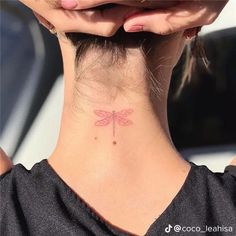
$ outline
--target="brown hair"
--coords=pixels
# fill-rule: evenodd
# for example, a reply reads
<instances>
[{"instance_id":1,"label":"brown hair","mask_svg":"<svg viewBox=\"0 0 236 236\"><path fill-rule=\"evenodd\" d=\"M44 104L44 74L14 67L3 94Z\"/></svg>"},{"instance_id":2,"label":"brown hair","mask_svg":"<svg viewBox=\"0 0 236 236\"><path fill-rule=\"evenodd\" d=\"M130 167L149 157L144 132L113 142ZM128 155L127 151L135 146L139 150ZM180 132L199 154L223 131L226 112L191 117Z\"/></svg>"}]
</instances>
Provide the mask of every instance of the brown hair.
<instances>
[{"instance_id":1,"label":"brown hair","mask_svg":"<svg viewBox=\"0 0 236 236\"><path fill-rule=\"evenodd\" d=\"M123 28L120 28L114 36L110 37L105 37L86 34L68 33L66 35L72 42L76 48L76 63L80 63L83 58L88 50L94 49L103 53L108 53L111 58L111 65L116 63L120 60L124 59L125 61L127 54L127 48L139 48L146 62L146 76L148 79L150 93L154 93L155 95L159 96L162 89L161 84L157 82L152 72L153 71L152 67L157 66L149 59L154 57L153 45L157 44L157 42L165 42L168 38L173 37L173 35L165 36L159 36L155 34L148 32L142 32L129 34L125 32Z\"/></svg>"},{"instance_id":2,"label":"brown hair","mask_svg":"<svg viewBox=\"0 0 236 236\"><path fill-rule=\"evenodd\" d=\"M79 63L83 58L86 53L89 49L94 49L99 50L102 52L110 53L112 57L111 63L115 63L122 58L125 59L126 57L127 48L132 47L140 48L142 51L144 56L147 56L152 50L153 45L156 44L156 40L164 41L173 36L174 35L164 36L158 36L154 34L149 32L145 32L128 34L121 28L114 36L110 37L105 37L86 34L80 33L67 33L66 36L71 40L73 44L76 48L76 63ZM184 66L181 80L174 97L177 98L179 97L186 83L190 83L192 72L196 63L196 59L200 47L201 56L205 53L200 46L198 35L193 42L188 44L185 51L185 62ZM150 84L150 90L158 95L159 91L161 90L160 86L150 72L149 63L147 63L147 74Z\"/></svg>"},{"instance_id":3,"label":"brown hair","mask_svg":"<svg viewBox=\"0 0 236 236\"><path fill-rule=\"evenodd\" d=\"M175 99L179 98L183 89L185 85L191 82L192 74L195 69L195 68L199 58L203 63L207 71L209 72L209 64L210 64L206 55L206 54L203 43L202 43L201 39L198 34L200 32L201 28L200 27L198 32L196 36L193 41L187 44L185 50L185 62L183 67L183 71L181 79L180 84L175 93L174 98Z\"/></svg>"}]
</instances>

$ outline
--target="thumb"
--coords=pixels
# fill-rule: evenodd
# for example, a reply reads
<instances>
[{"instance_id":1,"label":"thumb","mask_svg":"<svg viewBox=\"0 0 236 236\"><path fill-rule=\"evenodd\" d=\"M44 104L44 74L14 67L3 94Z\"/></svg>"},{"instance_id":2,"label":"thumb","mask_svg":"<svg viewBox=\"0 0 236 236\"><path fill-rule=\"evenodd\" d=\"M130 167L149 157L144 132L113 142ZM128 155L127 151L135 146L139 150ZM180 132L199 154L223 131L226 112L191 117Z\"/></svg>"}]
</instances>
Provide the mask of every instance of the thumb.
<instances>
[{"instance_id":1,"label":"thumb","mask_svg":"<svg viewBox=\"0 0 236 236\"><path fill-rule=\"evenodd\" d=\"M49 30L52 29L53 25L49 22L43 17L34 11L33 12L34 14L37 19L41 25L42 25Z\"/></svg>"},{"instance_id":2,"label":"thumb","mask_svg":"<svg viewBox=\"0 0 236 236\"><path fill-rule=\"evenodd\" d=\"M154 10L152 11L145 12L138 14L137 14L126 20L125 25L124 23L124 28L126 32L132 32L147 31L162 35L167 35L175 32L182 27L181 22L177 23L176 21L172 21L171 12L162 10Z\"/></svg>"}]
</instances>

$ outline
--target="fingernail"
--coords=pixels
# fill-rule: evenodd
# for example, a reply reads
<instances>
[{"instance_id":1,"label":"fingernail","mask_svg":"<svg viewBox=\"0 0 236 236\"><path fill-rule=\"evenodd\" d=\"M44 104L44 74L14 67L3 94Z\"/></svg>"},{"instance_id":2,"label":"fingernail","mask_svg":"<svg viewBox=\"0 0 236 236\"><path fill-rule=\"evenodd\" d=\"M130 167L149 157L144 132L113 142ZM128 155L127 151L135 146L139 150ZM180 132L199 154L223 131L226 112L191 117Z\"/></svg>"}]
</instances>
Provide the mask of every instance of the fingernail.
<instances>
[{"instance_id":1,"label":"fingernail","mask_svg":"<svg viewBox=\"0 0 236 236\"><path fill-rule=\"evenodd\" d=\"M77 7L77 1L75 0L62 0L61 2L61 6L65 9L72 9Z\"/></svg>"},{"instance_id":2,"label":"fingernail","mask_svg":"<svg viewBox=\"0 0 236 236\"><path fill-rule=\"evenodd\" d=\"M129 32L138 32L143 31L143 25L134 25L132 26L125 31Z\"/></svg>"}]
</instances>

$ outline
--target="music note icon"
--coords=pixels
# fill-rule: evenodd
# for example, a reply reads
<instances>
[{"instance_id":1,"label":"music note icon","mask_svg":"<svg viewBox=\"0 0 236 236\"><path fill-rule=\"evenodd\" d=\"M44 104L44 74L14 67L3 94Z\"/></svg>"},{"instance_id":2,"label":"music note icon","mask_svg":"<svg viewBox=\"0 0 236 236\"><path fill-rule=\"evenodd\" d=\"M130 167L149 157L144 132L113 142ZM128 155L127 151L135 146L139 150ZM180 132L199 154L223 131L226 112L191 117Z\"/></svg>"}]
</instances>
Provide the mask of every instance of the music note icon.
<instances>
[{"instance_id":1,"label":"music note icon","mask_svg":"<svg viewBox=\"0 0 236 236\"><path fill-rule=\"evenodd\" d=\"M171 231L172 225L169 224L165 229L166 234L167 233L170 233Z\"/></svg>"}]
</instances>

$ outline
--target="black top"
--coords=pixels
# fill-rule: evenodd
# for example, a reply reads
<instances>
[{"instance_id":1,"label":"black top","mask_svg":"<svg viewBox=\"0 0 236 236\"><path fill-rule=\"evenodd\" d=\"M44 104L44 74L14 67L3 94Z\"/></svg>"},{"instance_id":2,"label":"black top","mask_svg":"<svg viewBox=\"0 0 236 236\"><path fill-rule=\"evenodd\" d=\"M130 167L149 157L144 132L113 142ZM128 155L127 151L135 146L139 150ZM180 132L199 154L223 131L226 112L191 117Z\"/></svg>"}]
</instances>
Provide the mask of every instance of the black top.
<instances>
[{"instance_id":1,"label":"black top","mask_svg":"<svg viewBox=\"0 0 236 236\"><path fill-rule=\"evenodd\" d=\"M23 165L19 164L15 165L12 169L0 177L1 188L0 219L0 236L17 236L21 235L25 236L29 235L36 236L84 236L86 235L111 236L115 235L120 236L131 235L112 225L105 221L74 192L57 174L49 164L46 159L34 165L31 170L27 170ZM226 236L224 235L236 236L236 166L226 166L224 173L213 173L205 166L198 166L190 161L191 169L182 187L176 196L165 210L148 229L146 236L180 235L208 235L212 236L219 235ZM202 234L198 231L206 232Z\"/></svg>"}]
</instances>

